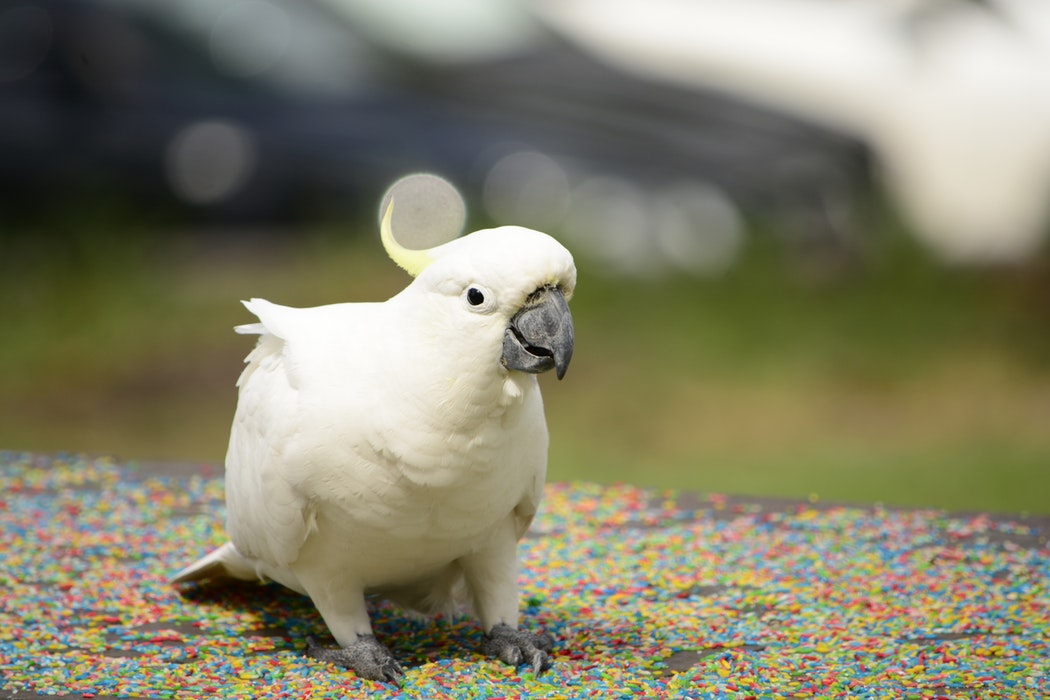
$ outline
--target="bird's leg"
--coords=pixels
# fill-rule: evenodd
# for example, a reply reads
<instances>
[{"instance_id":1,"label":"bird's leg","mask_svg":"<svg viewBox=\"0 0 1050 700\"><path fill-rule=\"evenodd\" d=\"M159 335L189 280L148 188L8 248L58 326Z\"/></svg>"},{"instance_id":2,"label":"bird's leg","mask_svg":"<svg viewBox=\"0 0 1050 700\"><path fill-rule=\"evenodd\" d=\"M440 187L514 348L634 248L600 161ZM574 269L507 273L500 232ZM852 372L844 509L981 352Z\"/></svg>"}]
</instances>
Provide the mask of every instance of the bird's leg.
<instances>
[{"instance_id":1,"label":"bird's leg","mask_svg":"<svg viewBox=\"0 0 1050 700\"><path fill-rule=\"evenodd\" d=\"M308 656L352 670L360 677L377 681L400 683L404 677L404 671L391 652L372 635L363 589L352 589L344 582L340 585L319 585L321 582L300 574L300 579L335 639L340 646L335 648L320 647L312 638L308 638L306 652Z\"/></svg>"},{"instance_id":2,"label":"bird's leg","mask_svg":"<svg viewBox=\"0 0 1050 700\"><path fill-rule=\"evenodd\" d=\"M553 639L547 634L536 634L518 629L517 541L514 521L512 515L501 524L488 546L466 557L461 560L467 585L472 593L475 611L485 632L482 648L483 653L513 666L529 664L537 675L550 666L549 653L553 646Z\"/></svg>"}]
</instances>

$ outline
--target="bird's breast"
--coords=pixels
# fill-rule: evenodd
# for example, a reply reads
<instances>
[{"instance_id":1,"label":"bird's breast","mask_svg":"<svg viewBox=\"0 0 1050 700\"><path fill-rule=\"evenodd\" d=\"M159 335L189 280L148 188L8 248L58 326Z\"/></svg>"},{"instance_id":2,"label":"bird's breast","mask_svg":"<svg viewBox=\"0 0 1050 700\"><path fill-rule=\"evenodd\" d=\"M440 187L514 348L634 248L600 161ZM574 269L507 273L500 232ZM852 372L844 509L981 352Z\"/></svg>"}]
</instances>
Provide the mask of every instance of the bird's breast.
<instances>
[{"instance_id":1,"label":"bird's breast","mask_svg":"<svg viewBox=\"0 0 1050 700\"><path fill-rule=\"evenodd\" d=\"M493 392L457 392L460 401L450 401L443 390L422 388L414 393L395 385L387 388L386 400L364 404L351 393L326 393L323 400L313 401L294 442L295 461L312 465L301 473L300 487L319 513L318 528L332 530L324 539L349 547L376 547L411 558L434 552L474 547L477 540L514 511L546 471L547 431L539 391L532 376L514 385L519 397L505 405L498 399L506 390L501 382Z\"/></svg>"}]
</instances>

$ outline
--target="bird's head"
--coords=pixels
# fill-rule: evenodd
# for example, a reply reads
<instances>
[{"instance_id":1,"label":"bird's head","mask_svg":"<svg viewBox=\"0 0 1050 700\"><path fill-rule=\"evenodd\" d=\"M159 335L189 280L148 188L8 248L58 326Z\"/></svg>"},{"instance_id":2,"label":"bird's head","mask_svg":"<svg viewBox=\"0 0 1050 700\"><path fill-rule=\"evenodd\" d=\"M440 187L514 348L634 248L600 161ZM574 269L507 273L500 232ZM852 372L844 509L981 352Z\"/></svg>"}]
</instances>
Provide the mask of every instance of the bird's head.
<instances>
[{"instance_id":1,"label":"bird's head","mask_svg":"<svg viewBox=\"0 0 1050 700\"><path fill-rule=\"evenodd\" d=\"M392 199L383 216L381 230L383 243L391 258L416 278L406 292L425 294L424 306L434 341L459 346L465 358L480 362L497 361L508 370L535 374L554 369L559 379L565 375L574 349L574 323L568 306L576 284L576 270L571 253L553 238L535 230L512 226L478 231L427 250L408 250L397 243L391 230Z\"/></svg>"}]
</instances>

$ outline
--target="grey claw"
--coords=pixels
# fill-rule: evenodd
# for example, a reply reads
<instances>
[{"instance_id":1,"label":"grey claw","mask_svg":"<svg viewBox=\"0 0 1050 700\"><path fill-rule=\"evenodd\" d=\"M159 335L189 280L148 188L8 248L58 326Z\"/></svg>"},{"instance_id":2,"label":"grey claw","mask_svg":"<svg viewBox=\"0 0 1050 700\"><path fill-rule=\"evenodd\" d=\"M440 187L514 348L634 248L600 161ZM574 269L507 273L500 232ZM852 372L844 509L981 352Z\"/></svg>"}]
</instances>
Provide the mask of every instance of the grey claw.
<instances>
[{"instance_id":1,"label":"grey claw","mask_svg":"<svg viewBox=\"0 0 1050 700\"><path fill-rule=\"evenodd\" d=\"M535 676L541 675L545 664L549 665L549 658L546 652L537 649L532 653L530 655L532 668Z\"/></svg>"},{"instance_id":2,"label":"grey claw","mask_svg":"<svg viewBox=\"0 0 1050 700\"><path fill-rule=\"evenodd\" d=\"M404 678L404 671L388 649L378 642L373 635L362 635L353 643L343 648L328 648L319 646L312 637L307 637L307 656L353 670L359 677L376 681L394 683L400 685Z\"/></svg>"},{"instance_id":3,"label":"grey claw","mask_svg":"<svg viewBox=\"0 0 1050 700\"><path fill-rule=\"evenodd\" d=\"M530 665L537 676L550 667L550 658L548 653L553 647L553 639L547 634L535 634L519 630L502 623L494 626L482 641L482 650L485 655L498 659L509 665L516 667L524 663Z\"/></svg>"}]
</instances>

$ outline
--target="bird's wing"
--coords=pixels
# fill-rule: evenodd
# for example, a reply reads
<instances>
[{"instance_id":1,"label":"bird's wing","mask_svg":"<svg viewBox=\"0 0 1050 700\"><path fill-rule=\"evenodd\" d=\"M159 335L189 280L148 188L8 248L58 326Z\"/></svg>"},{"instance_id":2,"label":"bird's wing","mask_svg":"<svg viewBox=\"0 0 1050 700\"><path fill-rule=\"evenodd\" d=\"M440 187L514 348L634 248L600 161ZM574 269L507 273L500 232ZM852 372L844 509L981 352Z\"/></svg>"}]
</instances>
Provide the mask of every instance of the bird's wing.
<instances>
[{"instance_id":1,"label":"bird's wing","mask_svg":"<svg viewBox=\"0 0 1050 700\"><path fill-rule=\"evenodd\" d=\"M534 449L531 465L525 467L531 474L531 478L525 483L520 499L514 509L516 535L519 540L524 536L536 514L542 497L547 473L547 456L549 444L549 438L542 400L538 389L525 400L529 403L523 408L530 416L522 421L528 428L519 431L518 436L519 443L513 450L524 454Z\"/></svg>"},{"instance_id":2,"label":"bird's wing","mask_svg":"<svg viewBox=\"0 0 1050 700\"><path fill-rule=\"evenodd\" d=\"M286 453L299 429L296 408L299 402L299 381L286 339L292 329L294 310L254 298L246 307L260 318L261 323L238 327L240 333L260 333L259 342L246 360L247 365L238 382L239 398L226 460L227 528L235 545L241 553L275 566L285 566L295 560L314 523L314 514L308 499L297 488Z\"/></svg>"},{"instance_id":3,"label":"bird's wing","mask_svg":"<svg viewBox=\"0 0 1050 700\"><path fill-rule=\"evenodd\" d=\"M519 540L523 538L535 516L541 500L546 476L546 463L544 462L536 471L532 480L526 489L521 500L515 508L514 513L516 524L516 533Z\"/></svg>"}]
</instances>

